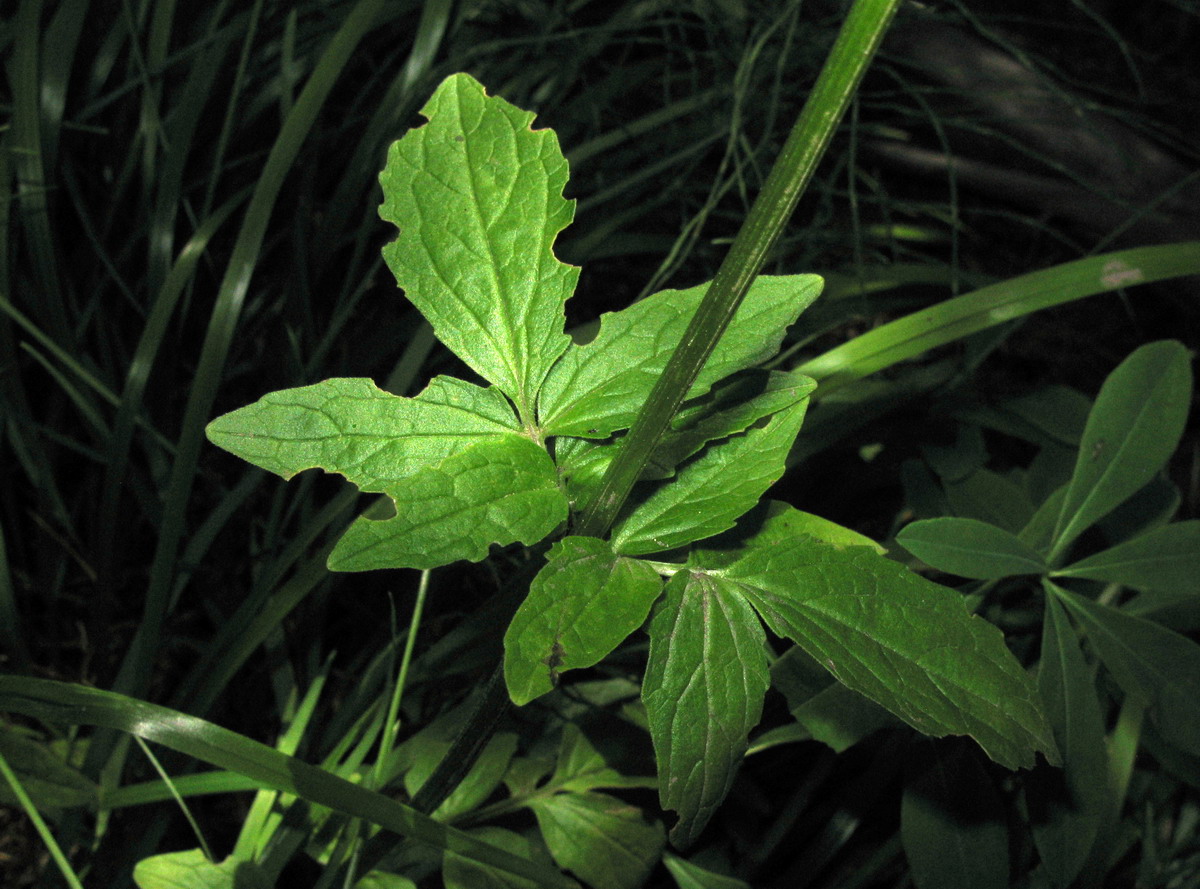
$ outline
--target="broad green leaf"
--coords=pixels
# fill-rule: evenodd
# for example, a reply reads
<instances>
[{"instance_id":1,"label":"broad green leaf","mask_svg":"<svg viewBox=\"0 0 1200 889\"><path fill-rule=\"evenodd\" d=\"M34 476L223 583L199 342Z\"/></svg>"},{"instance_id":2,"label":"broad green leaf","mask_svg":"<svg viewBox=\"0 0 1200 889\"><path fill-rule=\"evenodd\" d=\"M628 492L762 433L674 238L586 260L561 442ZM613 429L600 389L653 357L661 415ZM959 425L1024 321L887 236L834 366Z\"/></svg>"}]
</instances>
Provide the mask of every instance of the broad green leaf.
<instances>
[{"instance_id":1,"label":"broad green leaf","mask_svg":"<svg viewBox=\"0 0 1200 889\"><path fill-rule=\"evenodd\" d=\"M959 746L948 750L939 746L936 755L921 758L923 762L910 768L901 803L901 836L913 883L919 889L1009 889L1009 843L1005 811L994 785L972 749Z\"/></svg>"},{"instance_id":2,"label":"broad green leaf","mask_svg":"<svg viewBox=\"0 0 1200 889\"><path fill-rule=\"evenodd\" d=\"M864 535L826 519L797 509L782 501L764 500L739 520L735 528L704 542L703 546L693 548L689 555L689 565L708 570L724 567L742 557L748 549L765 547L784 541L802 542L803 537L814 538L835 547L862 546L869 547L881 555L887 551L882 546Z\"/></svg>"},{"instance_id":3,"label":"broad green leaf","mask_svg":"<svg viewBox=\"0 0 1200 889\"><path fill-rule=\"evenodd\" d=\"M216 418L206 427L209 440L250 463L289 479L304 469L317 468L341 474L364 491L386 493L394 483L480 442L496 440L521 431L511 407L497 388L485 389L455 378L438 376L417 397L405 398L383 391L367 378L334 378L309 386L271 392L252 404Z\"/></svg>"},{"instance_id":4,"label":"broad green leaf","mask_svg":"<svg viewBox=\"0 0 1200 889\"><path fill-rule=\"evenodd\" d=\"M543 448L521 435L511 434L504 438L477 444L392 485L388 493L396 502L397 515L382 521L360 516L340 539L327 559L331 571L361 571L386 568L433 568L461 560L479 561L485 557L491 544L537 543L567 518L567 501L559 489L553 462Z\"/></svg>"},{"instance_id":5,"label":"broad green leaf","mask_svg":"<svg viewBox=\"0 0 1200 889\"><path fill-rule=\"evenodd\" d=\"M662 825L648 820L641 809L607 794L588 792L584 793L559 793L530 800L529 805L536 817L544 839L556 863L573 873L595 889L638 889L661 855L665 840Z\"/></svg>"},{"instance_id":6,"label":"broad green leaf","mask_svg":"<svg viewBox=\"0 0 1200 889\"><path fill-rule=\"evenodd\" d=\"M657 788L657 780L650 776L626 776L611 767L575 723L567 723L564 727L556 766L548 786L557 791L581 792L602 788Z\"/></svg>"},{"instance_id":7,"label":"broad green leaf","mask_svg":"<svg viewBox=\"0 0 1200 889\"><path fill-rule=\"evenodd\" d=\"M663 857L663 864L674 879L679 889L751 889L749 884L739 879L712 872L692 862L667 852Z\"/></svg>"},{"instance_id":8,"label":"broad green leaf","mask_svg":"<svg viewBox=\"0 0 1200 889\"><path fill-rule=\"evenodd\" d=\"M442 877L445 889L535 889L536 883L446 850L443 859ZM499 827L485 826L468 832L475 838L531 860L535 858L535 845L525 836ZM544 858L546 851L538 850Z\"/></svg>"},{"instance_id":9,"label":"broad green leaf","mask_svg":"<svg viewBox=\"0 0 1200 889\"><path fill-rule=\"evenodd\" d=\"M643 684L643 695L658 767L660 799L664 807L679 812L679 820L671 832L672 843L683 849L694 842L728 791L747 746L747 734L758 723L769 681L763 628L748 603L716 578L683 570L668 581L665 598L650 625L650 651Z\"/></svg>"},{"instance_id":10,"label":"broad green leaf","mask_svg":"<svg viewBox=\"0 0 1200 889\"><path fill-rule=\"evenodd\" d=\"M1055 576L1078 577L1120 584L1141 590L1152 590L1191 595L1200 594L1200 521L1190 520L1157 528L1054 572Z\"/></svg>"},{"instance_id":11,"label":"broad green leaf","mask_svg":"<svg viewBox=\"0 0 1200 889\"><path fill-rule=\"evenodd\" d=\"M0 722L0 753L20 780L21 784L38 809L47 815L54 816L63 809L94 806L98 799L98 787L83 774L50 751L45 745L24 735L18 730ZM0 778L0 805L17 805L18 801L7 782Z\"/></svg>"},{"instance_id":12,"label":"broad green leaf","mask_svg":"<svg viewBox=\"0 0 1200 889\"><path fill-rule=\"evenodd\" d=\"M229 858L219 864L210 862L199 848L154 856L141 861L134 867L133 878L139 889L270 889L270 882L255 863Z\"/></svg>"},{"instance_id":13,"label":"broad green leaf","mask_svg":"<svg viewBox=\"0 0 1200 889\"><path fill-rule=\"evenodd\" d=\"M1066 888L1075 879L1087 858L1108 803L1107 762L1103 720L1092 671L1086 663L1073 630L1054 594L1048 594L1038 677L1038 686L1058 745L1063 754L1063 768L1057 769L1041 764L1026 780L1026 792L1034 840L1044 865L1055 886Z\"/></svg>"},{"instance_id":14,"label":"broad green leaf","mask_svg":"<svg viewBox=\"0 0 1200 889\"><path fill-rule=\"evenodd\" d=\"M505 776L518 746L518 735L508 732L499 732L492 736L467 773L433 814L439 820L448 821L459 815L472 811L484 802L499 787ZM415 754L411 768L404 774L404 786L412 798L432 773L450 746L449 742L441 743L430 741L420 746Z\"/></svg>"},{"instance_id":15,"label":"broad green leaf","mask_svg":"<svg viewBox=\"0 0 1200 889\"><path fill-rule=\"evenodd\" d=\"M1107 378L1088 417L1075 469L1056 529L1052 561L1065 552L1077 536L1149 482L1176 449L1186 421L1192 386L1189 352L1177 341L1160 341L1142 346L1123 361Z\"/></svg>"},{"instance_id":16,"label":"broad green leaf","mask_svg":"<svg viewBox=\"0 0 1200 889\"><path fill-rule=\"evenodd\" d=\"M1105 666L1127 694L1149 703L1151 715L1165 739L1187 751L1200 750L1200 645L1181 635L1152 622L1091 601L1055 585L1047 584L1081 625Z\"/></svg>"},{"instance_id":17,"label":"broad green leaf","mask_svg":"<svg viewBox=\"0 0 1200 889\"><path fill-rule=\"evenodd\" d=\"M1006 647L1000 630L968 612L959 593L921 578L866 548L839 549L808 538L749 550L746 556L720 571L721 579L746 595L774 632L796 642L847 686L875 701L920 731L930 735L963 734L973 737L993 759L1009 768L1031 767L1037 750L1057 762L1054 743L1030 678Z\"/></svg>"},{"instance_id":18,"label":"broad green leaf","mask_svg":"<svg viewBox=\"0 0 1200 889\"><path fill-rule=\"evenodd\" d=\"M966 518L939 518L910 523L898 534L896 540L907 550L933 568L947 573L975 579L993 579L1024 574L1041 574L1047 569L1042 557L1012 533L984 522Z\"/></svg>"},{"instance_id":19,"label":"broad green leaf","mask_svg":"<svg viewBox=\"0 0 1200 889\"><path fill-rule=\"evenodd\" d=\"M482 376L513 398L525 423L533 423L536 394L550 367L569 345L563 307L575 287L579 270L556 259L551 248L557 234L571 222L575 205L561 197L569 174L554 131L529 128L534 116L497 97L488 97L479 83L464 73L446 78L422 110L429 123L392 144L380 180L385 196L379 215L399 228L399 237L384 248L384 258L409 299L431 323L439 339Z\"/></svg>"},{"instance_id":20,"label":"broad green leaf","mask_svg":"<svg viewBox=\"0 0 1200 889\"><path fill-rule=\"evenodd\" d=\"M654 569L644 562L616 555L606 541L584 537L568 537L554 544L547 556L547 562L532 583L527 597L515 614L505 635L505 678L512 701L520 706L551 690L563 671L592 666L616 648L627 636L643 624L661 590L661 582Z\"/></svg>"},{"instance_id":21,"label":"broad green leaf","mask_svg":"<svg viewBox=\"0 0 1200 889\"><path fill-rule=\"evenodd\" d=\"M584 346L572 346L552 369L539 398L540 423L547 434L603 438L620 429L628 428L668 361L710 284L706 283L686 290L664 290L620 311L602 316L600 330L594 340ZM759 276L754 281L723 336L686 396L692 399L708 391L715 382L737 371L757 364L777 353L785 331L819 294L823 283L815 274L778 277Z\"/></svg>"},{"instance_id":22,"label":"broad green leaf","mask_svg":"<svg viewBox=\"0 0 1200 889\"><path fill-rule=\"evenodd\" d=\"M612 531L613 549L623 554L636 555L668 550L715 535L732 527L738 518L754 506L763 494L784 472L787 455L803 421L808 402L805 397L796 404L772 416L766 424L712 445L679 469L674 479L658 483L646 493L636 491ZM806 378L798 377L799 388L807 387Z\"/></svg>"}]
</instances>

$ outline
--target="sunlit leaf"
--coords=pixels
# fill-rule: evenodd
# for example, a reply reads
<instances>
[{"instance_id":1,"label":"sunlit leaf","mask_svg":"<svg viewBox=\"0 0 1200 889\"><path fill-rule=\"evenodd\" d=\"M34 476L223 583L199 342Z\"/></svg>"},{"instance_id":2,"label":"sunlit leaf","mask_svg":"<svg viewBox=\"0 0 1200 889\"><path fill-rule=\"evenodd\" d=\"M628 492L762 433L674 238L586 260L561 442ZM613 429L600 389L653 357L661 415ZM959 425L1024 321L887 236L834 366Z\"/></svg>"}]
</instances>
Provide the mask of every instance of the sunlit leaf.
<instances>
[{"instance_id":1,"label":"sunlit leaf","mask_svg":"<svg viewBox=\"0 0 1200 889\"><path fill-rule=\"evenodd\" d=\"M254 862L230 858L218 864L209 861L200 848L157 855L140 861L134 868L133 877L139 889L270 889L270 881Z\"/></svg>"},{"instance_id":2,"label":"sunlit leaf","mask_svg":"<svg viewBox=\"0 0 1200 889\"><path fill-rule=\"evenodd\" d=\"M613 548L618 552L633 555L668 550L715 535L732 527L738 518L753 507L762 495L783 473L788 453L803 421L808 402L806 398L772 416L766 424L710 446L679 469L674 478L636 492L612 531ZM808 388L807 378L797 377L796 385L802 389Z\"/></svg>"},{"instance_id":3,"label":"sunlit leaf","mask_svg":"<svg viewBox=\"0 0 1200 889\"><path fill-rule=\"evenodd\" d=\"M533 422L536 394L548 370L571 342L564 332L564 302L573 293L579 270L556 259L551 248L557 234L571 222L575 205L561 196L569 174L554 131L530 129L534 114L517 108L498 97L487 97L482 86L467 74L455 74L443 81L421 112L430 122L392 144L380 180L385 196L379 215L399 228L399 237L384 249L384 257L406 295L431 323L439 339L470 366L513 398L524 421Z\"/></svg>"},{"instance_id":4,"label":"sunlit leaf","mask_svg":"<svg viewBox=\"0 0 1200 889\"><path fill-rule=\"evenodd\" d=\"M329 568L336 571L360 571L385 568L433 568L460 560L480 561L494 544L538 543L567 518L567 503L559 488L553 462L544 449L522 436L514 434L478 444L394 484L388 492L396 501L396 516L384 520L359 517L339 540L328 559Z\"/></svg>"},{"instance_id":5,"label":"sunlit leaf","mask_svg":"<svg viewBox=\"0 0 1200 889\"><path fill-rule=\"evenodd\" d=\"M552 369L540 397L541 422L548 434L601 438L630 425L678 343L709 285L704 284L682 291L662 291L617 312L604 315L598 336L585 346L573 346ZM758 276L688 394L688 399L704 394L717 380L771 357L778 349L785 331L819 294L823 283L817 275Z\"/></svg>"}]
</instances>

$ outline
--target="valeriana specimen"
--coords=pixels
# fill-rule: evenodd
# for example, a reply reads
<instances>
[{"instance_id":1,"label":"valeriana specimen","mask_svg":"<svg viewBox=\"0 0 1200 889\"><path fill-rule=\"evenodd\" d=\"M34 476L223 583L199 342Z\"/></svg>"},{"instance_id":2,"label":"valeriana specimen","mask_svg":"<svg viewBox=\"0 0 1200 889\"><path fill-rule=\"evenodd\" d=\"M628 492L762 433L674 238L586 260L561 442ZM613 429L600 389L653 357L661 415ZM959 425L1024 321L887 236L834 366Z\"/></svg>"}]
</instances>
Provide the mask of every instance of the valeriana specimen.
<instances>
[{"instance_id":1,"label":"valeriana specimen","mask_svg":"<svg viewBox=\"0 0 1200 889\"><path fill-rule=\"evenodd\" d=\"M415 398L395 396L362 379L337 379L274 393L209 424L212 442L286 478L314 466L343 475L364 491L387 495L396 510L391 518L355 520L328 558L332 571L433 567L486 557L490 547L557 538L505 636L505 676L512 701L522 705L552 689L564 672L596 664L649 619L650 653L643 688L664 806L680 813L671 838L680 846L693 841L727 791L769 683L766 628L800 645L842 682L928 735L970 734L995 761L1012 768L1032 766L1037 750L1058 759L1033 683L1007 649L999 630L967 612L958 594L902 569L866 538L785 505L759 501L782 473L815 384L802 374L753 369L777 351L786 330L821 291L817 275L757 278L607 539L569 535L575 506L585 502L676 345L707 286L660 292L622 311L606 315L594 340L580 345L564 332L564 309L579 271L557 260L551 245L573 216L573 204L562 197L568 169L552 130L531 130L532 114L486 94L476 80L458 73L441 84L422 112L429 122L392 145L383 174L381 216L400 230L383 253L405 295L424 314L443 343L490 385L438 376Z\"/></svg>"}]
</instances>

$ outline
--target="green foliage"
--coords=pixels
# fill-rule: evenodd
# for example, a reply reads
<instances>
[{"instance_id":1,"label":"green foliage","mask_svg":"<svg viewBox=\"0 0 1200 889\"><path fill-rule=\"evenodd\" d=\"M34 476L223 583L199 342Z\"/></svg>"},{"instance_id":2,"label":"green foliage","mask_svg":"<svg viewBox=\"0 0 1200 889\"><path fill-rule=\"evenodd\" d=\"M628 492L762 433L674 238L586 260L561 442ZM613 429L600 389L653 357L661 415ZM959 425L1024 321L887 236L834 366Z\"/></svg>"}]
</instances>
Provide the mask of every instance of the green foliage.
<instances>
[{"instance_id":1,"label":"green foliage","mask_svg":"<svg viewBox=\"0 0 1200 889\"><path fill-rule=\"evenodd\" d=\"M386 250L390 265L448 346L495 386L487 390L443 379L412 400L388 396L365 381L336 381L274 395L210 424L210 439L287 478L314 464L392 498L397 516L386 521L360 517L330 554L330 568L430 567L464 558L481 559L490 544L535 543L565 520L570 488L559 489L554 463L556 431L604 437L627 426L682 333L682 320L704 289L655 297L606 319L593 343L582 347L546 333L562 325L563 267L550 252L552 238L566 222L561 158L551 134L528 130L528 118L463 74L445 81L423 112L431 121L393 147L384 175L384 217L400 222L402 236ZM756 611L776 633L797 642L847 685L929 734L970 734L1001 764L1031 767L1036 751L1058 758L1031 683L994 628L967 614L957 597L888 562L870 548L842 549L801 535L748 546L730 565L709 573L703 560L657 569L674 575L650 629L651 651L643 693L659 766L661 800L681 816L671 836L681 848L693 843L730 787L768 687L765 635ZM666 480L646 482L615 521L610 541L569 537L556 544L506 635L505 675L512 700L521 705L551 690L564 671L594 665L641 625L660 589L653 568L630 557L680 549L729 530L779 477L804 418L813 382L798 374L768 379L765 399L684 412L666 448ZM762 359L816 294L815 278L760 279L689 394L702 397L719 380ZM598 851L562 849L568 823L616 818L606 797L534 806L555 859L575 871ZM619 447L619 440L579 447L592 450ZM515 405L515 419L505 411L498 390ZM517 216L534 227L524 237ZM455 220L472 220L460 233Z\"/></svg>"},{"instance_id":2,"label":"green foliage","mask_svg":"<svg viewBox=\"0 0 1200 889\"><path fill-rule=\"evenodd\" d=\"M826 74L864 63L884 30L857 18L809 92L836 22L799 4L380 3L214 4L185 15L152 0L116 16L75 0L21 3L1 25L10 125L0 129L0 428L0 802L8 801L0 884L41 885L56 867L69 886L289 884L393 889L577 885L729 889L786 880L823 889L869 885L1182 886L1196 881L1196 650L1199 540L1186 418L1193 341L1156 343L1098 383L1147 331L1194 332L1189 286L1135 287L1197 272L1200 243L1165 243L1195 226L1194 147L1163 113L1187 120L1192 84L1163 84L1191 56L1161 45L1161 30L1052 5L998 28L988 12L907 6L888 42L888 72L862 91L811 188L803 188L856 87ZM412 809L462 735L485 742L431 818ZM732 322L686 389L674 381L680 341L700 342L723 304ZM612 468L632 473L633 494L599 524L588 519ZM260 470L202 448L209 417L258 399L209 425L212 440L293 482L264 484ZM472 712L495 690L524 705L480 729ZM216 850L174 852L181 806ZM761 225L767 174L788 193ZM1067 28L1073 45L1040 56L1039 39ZM166 748L149 766L130 734ZM517 105L486 96L457 70L466 70ZM821 511L878 539L763 496ZM809 126L786 130L804 94ZM393 145L425 104L428 122ZM1146 21L1187 14L1159 2Z\"/></svg>"}]
</instances>

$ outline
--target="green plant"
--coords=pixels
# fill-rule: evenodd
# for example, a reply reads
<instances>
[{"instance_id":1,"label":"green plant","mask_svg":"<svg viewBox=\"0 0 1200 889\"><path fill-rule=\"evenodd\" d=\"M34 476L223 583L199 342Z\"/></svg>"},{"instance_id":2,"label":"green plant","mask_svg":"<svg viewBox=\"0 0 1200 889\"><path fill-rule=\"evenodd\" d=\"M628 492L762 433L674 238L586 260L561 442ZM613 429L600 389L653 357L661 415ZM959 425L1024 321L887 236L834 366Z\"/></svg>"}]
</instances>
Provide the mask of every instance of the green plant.
<instances>
[{"instance_id":1,"label":"green plant","mask_svg":"<svg viewBox=\"0 0 1200 889\"><path fill-rule=\"evenodd\" d=\"M380 324L369 304L379 228L364 192L381 149L445 73L464 69L552 121L570 151L580 217L556 248L594 274L609 308L690 258L683 279L711 277L720 243L745 217L738 200L777 153L770 120L817 65L824 31L790 8L747 27L734 2L690 16L619 3L610 23L545 25L557 4L521 4L535 35L512 41L491 15L510 4L367 3L297 5L279 19L260 4L173 23L169 4L146 3L75 50L83 3L52 10L27 2L11 31L14 126L0 133L16 184L0 281L4 359L5 537L0 543L0 631L10 674L0 677L0 706L40 723L5 726L0 745L16 793L64 872L91 885L124 885L133 864L143 887L187 879L214 885L348 884L409 886L414 881L476 886L516 873L549 885L566 885L549 856L595 885L633 885L661 859L653 885L731 885L712 869L763 883L768 855L809 834L818 839L793 853L807 879L832 859L821 885L894 884L905 865L918 885L999 885L1060 879L1082 839L1053 860L1036 849L1066 826L1054 768L1014 775L988 764L972 744L919 745L896 717L836 681L820 662L770 636L764 657L795 721L771 700L731 793L690 860L662 850L641 699L646 636L638 632L583 676L557 664L552 632L546 661L526 672L559 687L505 718L433 821L387 795L419 801L475 704L458 702L499 651L498 638L545 557L546 544L496 551L484 566L330 577L324 563L356 499L306 475L289 485L258 484L258 471L198 454L215 394L228 406L277 386L369 372L401 394L425 371L451 373L426 326ZM1195 271L1197 245L1167 245L1094 256L1002 282L882 325L918 304L904 284L986 283L976 267L1007 276L1045 251L967 255L983 228L964 189L950 203L900 192L854 158L895 98L878 88L865 94L819 189L813 222L798 221L770 259L773 272L832 267L824 297L790 331L770 373L741 371L689 405L718 437L747 397L767 414L727 440L712 438L691 461L775 422L795 395L770 383L807 376L820 383L787 461L791 483L819 476L842 451L834 508L853 503L881 541L895 505L868 487L898 448L880 418L908 400L897 425L928 459L905 467L910 502L920 516L972 517L1019 533L1067 460L1060 428L1046 442L1007 415L960 403L985 355L1020 342L1007 319L1094 293ZM1104 765L1116 778L1081 886L1137 866L1144 882L1187 879L1190 758L1159 738L1158 715L1108 681L1090 686L1113 752ZM963 583L967 605L1003 629L1020 665L1037 665L1041 623L1059 617L1025 576ZM613 535L588 525L587 503L567 496L571 531L543 588L606 560L618 568L643 564L703 580L718 603L731 597L708 562L673 568L671 553L620 555L595 546ZM714 564L781 534L835 534L846 547L870 542L778 504L764 503L694 550ZM1171 510L1170 486L1160 478L1083 536L1054 572L1137 534L1137 512ZM980 426L1025 435L1043 451L1027 471L983 468ZM181 854L179 834L162 835L173 798L197 830L237 827L231 858L217 865L206 844ZM641 118L604 98L641 88L665 97L665 107ZM1056 584L1123 612L1134 605L1085 579L1056 576ZM576 474L585 498L624 435L619 429ZM1145 614L1185 634L1193 628L1186 595ZM186 345L195 315L212 327L197 374ZM864 428L884 455L871 467L842 445ZM656 64L625 64L629 48L659 39L671 54ZM962 427L952 458L930 442L950 416ZM594 271L605 264L635 266L639 252L663 264L619 277ZM31 672L111 685L124 695L29 678ZM901 764L906 775L900 828L887 822ZM413 618L387 630L385 588ZM126 734L153 739L171 752L139 757ZM1083 417L1080 393L1038 396ZM255 790L248 811L205 796ZM580 319L593 314L587 284L568 308ZM878 763L855 782L836 777L867 757ZM121 120L139 121L137 151L124 144ZM865 322L876 329L809 359ZM691 389L665 370L667 402ZM854 221L837 215L845 173ZM668 423L677 412L659 400L647 419ZM493 574L509 581L475 611ZM89 636L76 648L70 629L82 613ZM939 121L919 93L911 115ZM725 156L693 168L715 139ZM206 107L226 123L206 137ZM708 91L678 94L682 74ZM797 796L764 805L763 788ZM654 425L634 420L653 453ZM937 248L944 235L955 245L948 265ZM235 215L242 226L237 239L220 234ZM263 166L252 200L245 176ZM1014 226L1051 231L1032 215ZM929 352L971 334L965 348ZM1054 251L1055 262L1087 250Z\"/></svg>"},{"instance_id":2,"label":"green plant","mask_svg":"<svg viewBox=\"0 0 1200 889\"><path fill-rule=\"evenodd\" d=\"M443 83L423 112L431 122L393 146L383 176L383 217L398 224L402 234L384 251L398 282L433 325L438 337L492 386L439 376L414 399L389 395L365 380L335 380L271 394L208 425L210 440L285 479L311 466L342 474L365 491L387 494L395 515L359 517L328 556L331 569L432 568L462 559L481 560L491 545L554 543L505 635L505 680L513 702L523 705L552 689L563 672L595 665L642 625L667 586L649 627L650 651L642 693L656 753L661 800L680 815L672 836L681 848L692 844L729 788L769 683L764 625L808 651L849 688L868 696L927 734L968 734L1009 768L1031 767L1038 750L1058 760L1032 684L995 629L969 614L955 594L900 569L864 537L781 504L767 504L731 531L782 473L815 383L797 373L739 374L774 354L787 328L818 294L815 277L757 278L701 372L608 539L569 533L671 355L706 288L663 292L603 319L594 341L574 344L560 328L576 271L555 260L550 244L570 219L570 205L560 198L566 171L552 132L529 130L527 116L460 74Z\"/></svg>"}]
</instances>

